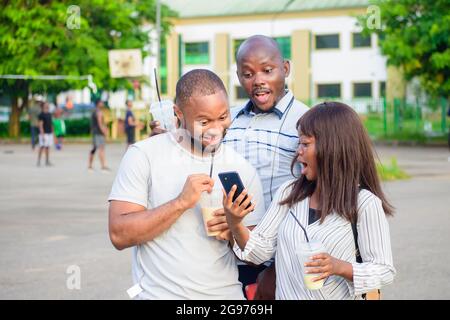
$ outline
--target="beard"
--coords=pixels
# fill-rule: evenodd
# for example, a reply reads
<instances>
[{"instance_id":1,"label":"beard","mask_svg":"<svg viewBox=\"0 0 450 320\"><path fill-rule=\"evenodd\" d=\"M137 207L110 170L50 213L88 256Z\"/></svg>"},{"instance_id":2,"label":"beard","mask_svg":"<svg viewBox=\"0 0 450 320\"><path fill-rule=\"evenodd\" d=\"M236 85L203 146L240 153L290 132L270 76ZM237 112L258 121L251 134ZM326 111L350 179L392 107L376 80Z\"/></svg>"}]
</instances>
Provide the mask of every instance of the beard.
<instances>
[{"instance_id":1,"label":"beard","mask_svg":"<svg viewBox=\"0 0 450 320\"><path fill-rule=\"evenodd\" d=\"M190 133L190 137L191 145L192 146L198 150L201 150L203 154L204 153L215 153L220 147L228 129L224 129L221 134L220 140L216 143L205 145L203 143L206 133L202 134L199 138L194 138ZM217 136L219 135L214 135Z\"/></svg>"},{"instance_id":2,"label":"beard","mask_svg":"<svg viewBox=\"0 0 450 320\"><path fill-rule=\"evenodd\" d=\"M193 133L187 129L186 122L179 119L180 126L177 131L181 131L182 133L178 135L177 141L181 143L183 139L183 136L189 140L191 148L202 152L202 154L207 153L212 153L216 152L219 148L227 132L228 128L224 128L222 132L220 133L220 137L219 141L213 144L204 145L202 141L205 141L205 136L213 136L218 137L219 135L217 132L213 135L208 134L208 131L202 133L194 131Z\"/></svg>"},{"instance_id":3,"label":"beard","mask_svg":"<svg viewBox=\"0 0 450 320\"><path fill-rule=\"evenodd\" d=\"M193 145L197 150L201 150L203 154L204 153L206 152L211 153L215 153L219 148L222 143L223 140L226 132L226 130L224 130L219 141L217 143L207 144L209 145L204 145L203 140L204 142L204 135L203 135L197 139L191 136L190 138L191 140L191 145Z\"/></svg>"}]
</instances>

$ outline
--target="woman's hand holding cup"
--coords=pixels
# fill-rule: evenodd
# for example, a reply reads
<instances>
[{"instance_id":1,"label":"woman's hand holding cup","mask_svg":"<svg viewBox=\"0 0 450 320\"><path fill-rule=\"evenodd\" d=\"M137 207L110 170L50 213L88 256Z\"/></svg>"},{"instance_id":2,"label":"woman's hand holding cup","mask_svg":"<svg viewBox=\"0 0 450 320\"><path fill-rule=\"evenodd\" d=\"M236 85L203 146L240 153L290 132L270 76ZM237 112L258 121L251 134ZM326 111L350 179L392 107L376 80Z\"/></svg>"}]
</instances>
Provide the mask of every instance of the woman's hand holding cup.
<instances>
[{"instance_id":1,"label":"woman's hand holding cup","mask_svg":"<svg viewBox=\"0 0 450 320\"><path fill-rule=\"evenodd\" d=\"M320 253L312 256L310 262L304 263L307 268L306 274L321 274L317 277L311 281L316 282L325 279L333 275L341 275L340 269L342 269L341 260L337 259L333 257L327 253Z\"/></svg>"}]
</instances>

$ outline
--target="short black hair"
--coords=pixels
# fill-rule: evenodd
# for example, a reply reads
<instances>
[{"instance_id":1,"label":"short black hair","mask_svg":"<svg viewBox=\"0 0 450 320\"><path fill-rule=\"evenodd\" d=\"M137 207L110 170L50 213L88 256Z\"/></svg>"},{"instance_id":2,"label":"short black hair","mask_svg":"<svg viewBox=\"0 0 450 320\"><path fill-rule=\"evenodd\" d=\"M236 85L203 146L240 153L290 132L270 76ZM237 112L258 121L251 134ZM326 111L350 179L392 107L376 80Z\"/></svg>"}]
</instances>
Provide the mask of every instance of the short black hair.
<instances>
[{"instance_id":1,"label":"short black hair","mask_svg":"<svg viewBox=\"0 0 450 320\"><path fill-rule=\"evenodd\" d=\"M176 92L175 103L180 107L186 104L190 98L197 96L203 96L215 94L222 91L227 94L225 87L221 79L214 73L208 70L204 69L195 69L188 72L181 77L178 81L176 87Z\"/></svg>"}]
</instances>

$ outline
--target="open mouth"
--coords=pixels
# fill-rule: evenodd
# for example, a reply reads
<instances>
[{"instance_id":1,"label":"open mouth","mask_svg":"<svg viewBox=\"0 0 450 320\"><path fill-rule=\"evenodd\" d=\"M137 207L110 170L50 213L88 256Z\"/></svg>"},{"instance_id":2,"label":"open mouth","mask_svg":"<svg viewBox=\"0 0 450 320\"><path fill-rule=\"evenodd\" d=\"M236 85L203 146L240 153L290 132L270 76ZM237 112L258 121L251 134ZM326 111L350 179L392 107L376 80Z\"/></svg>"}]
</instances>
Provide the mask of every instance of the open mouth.
<instances>
[{"instance_id":1,"label":"open mouth","mask_svg":"<svg viewBox=\"0 0 450 320\"><path fill-rule=\"evenodd\" d=\"M253 97L258 103L262 105L267 103L269 101L270 95L270 91L266 89L261 90L260 88L259 90L255 90L253 93Z\"/></svg>"},{"instance_id":2,"label":"open mouth","mask_svg":"<svg viewBox=\"0 0 450 320\"><path fill-rule=\"evenodd\" d=\"M217 136L203 136L202 140L206 143L209 144L216 144L220 143L220 142L222 138L220 135L215 135Z\"/></svg>"},{"instance_id":3,"label":"open mouth","mask_svg":"<svg viewBox=\"0 0 450 320\"><path fill-rule=\"evenodd\" d=\"M300 162L301 166L302 166L301 170L301 174L304 175L305 175L308 165L306 162Z\"/></svg>"}]
</instances>

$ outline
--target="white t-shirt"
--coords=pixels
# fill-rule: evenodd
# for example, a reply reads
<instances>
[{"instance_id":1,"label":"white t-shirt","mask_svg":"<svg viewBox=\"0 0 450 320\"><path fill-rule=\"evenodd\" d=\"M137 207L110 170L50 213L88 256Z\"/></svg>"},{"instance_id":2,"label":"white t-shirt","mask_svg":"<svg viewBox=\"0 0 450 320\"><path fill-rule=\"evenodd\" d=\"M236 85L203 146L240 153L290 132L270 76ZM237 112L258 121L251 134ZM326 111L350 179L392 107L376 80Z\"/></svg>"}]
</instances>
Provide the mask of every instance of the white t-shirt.
<instances>
[{"instance_id":1,"label":"white t-shirt","mask_svg":"<svg viewBox=\"0 0 450 320\"><path fill-rule=\"evenodd\" d=\"M238 279L237 260L226 241L220 241L206 235L199 205L183 213L171 227L153 240L135 247L133 253L132 271L134 284L139 283L143 290L138 298L145 299L243 299L242 286ZM180 194L189 175L202 173L209 174L211 162L211 156L203 157L195 156L176 142L172 133L166 133L139 142L131 146L123 157L108 200L126 201L141 205L149 209L157 207L175 198ZM263 194L260 180L254 168L230 147L224 145L215 153L213 176L216 187L221 186L218 173L228 171L238 171L245 186L254 197L252 201L256 204L256 209L243 220L246 225L256 225L265 212Z\"/></svg>"}]
</instances>

